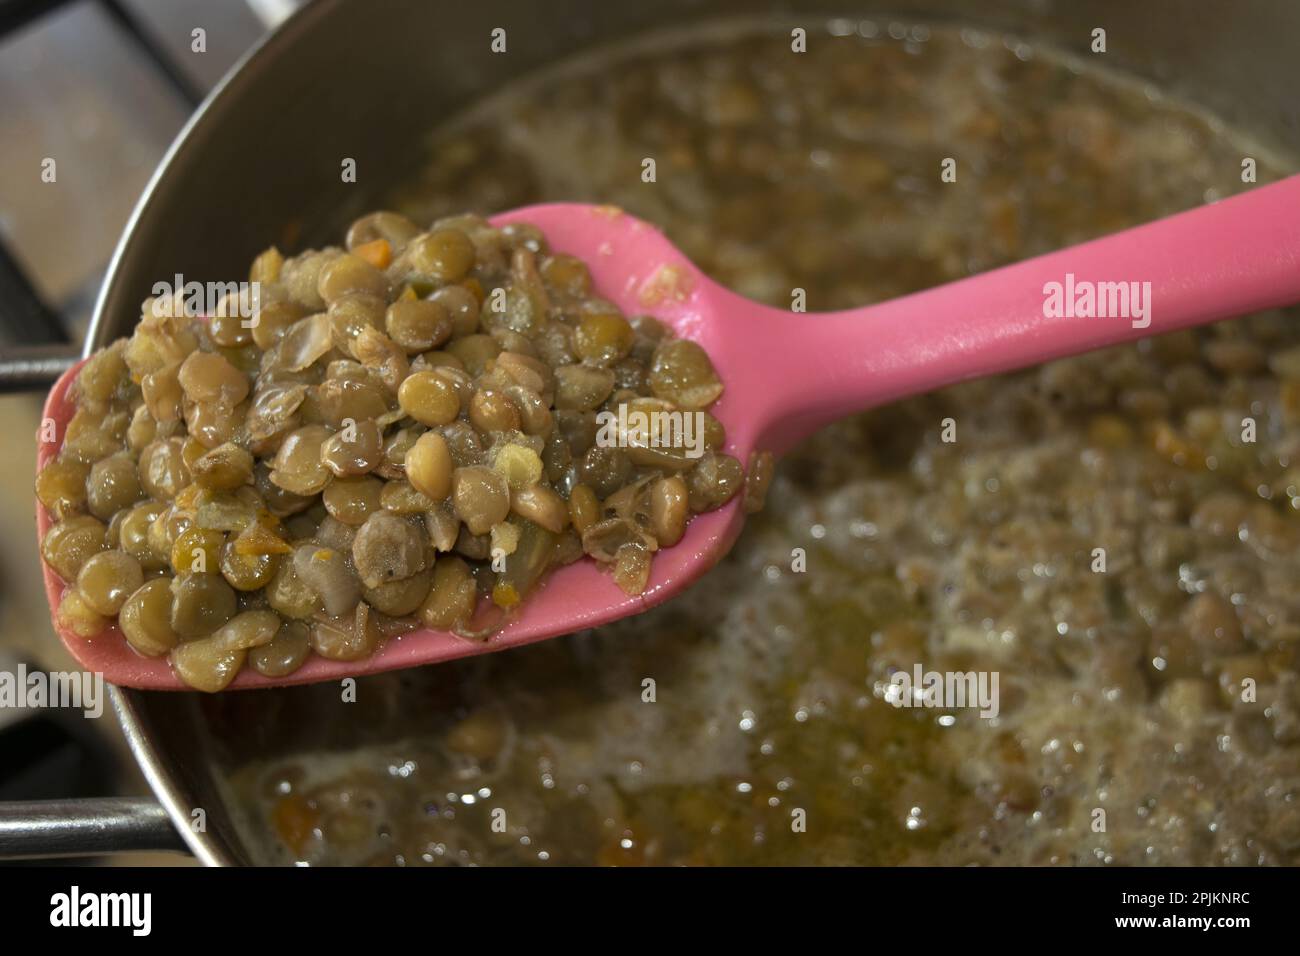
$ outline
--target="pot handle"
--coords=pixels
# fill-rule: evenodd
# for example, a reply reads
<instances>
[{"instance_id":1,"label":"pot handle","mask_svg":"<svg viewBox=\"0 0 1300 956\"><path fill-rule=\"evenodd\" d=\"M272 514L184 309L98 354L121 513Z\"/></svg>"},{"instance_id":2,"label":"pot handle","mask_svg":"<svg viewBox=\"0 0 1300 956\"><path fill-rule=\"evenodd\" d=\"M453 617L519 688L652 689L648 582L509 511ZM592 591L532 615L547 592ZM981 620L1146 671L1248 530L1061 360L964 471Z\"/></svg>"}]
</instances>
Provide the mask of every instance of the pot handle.
<instances>
[{"instance_id":1,"label":"pot handle","mask_svg":"<svg viewBox=\"0 0 1300 956\"><path fill-rule=\"evenodd\" d=\"M81 358L81 347L70 345L48 345L44 346L21 346L0 348L0 393L35 391L46 392L59 377Z\"/></svg>"},{"instance_id":2,"label":"pot handle","mask_svg":"<svg viewBox=\"0 0 1300 956\"><path fill-rule=\"evenodd\" d=\"M187 852L186 844L161 805L153 799L134 797L14 802L0 803L0 859L29 859L88 856L117 852L150 850Z\"/></svg>"}]
</instances>

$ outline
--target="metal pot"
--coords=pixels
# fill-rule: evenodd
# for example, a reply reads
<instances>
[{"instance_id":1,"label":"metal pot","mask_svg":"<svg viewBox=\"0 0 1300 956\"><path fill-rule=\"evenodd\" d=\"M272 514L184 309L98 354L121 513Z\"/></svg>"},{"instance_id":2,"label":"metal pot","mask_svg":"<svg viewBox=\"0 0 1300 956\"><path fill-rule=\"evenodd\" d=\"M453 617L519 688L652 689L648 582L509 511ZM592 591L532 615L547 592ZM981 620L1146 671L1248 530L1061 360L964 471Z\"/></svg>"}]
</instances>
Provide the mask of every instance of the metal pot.
<instances>
[{"instance_id":1,"label":"metal pot","mask_svg":"<svg viewBox=\"0 0 1300 956\"><path fill-rule=\"evenodd\" d=\"M1300 58L1294 56L1300 9L1268 0L1237 0L1230 12L1213 0L1137 4L1123 0L991 0L975 7L960 0L812 0L662 0L654 4L608 4L587 0L552 0L542 18L526 0L454 5L392 0L315 0L242 60L183 129L141 199L111 264L85 347L88 352L129 333L154 280L178 273L203 282L236 275L268 240L297 235L296 246L338 229L366 205L375 185L399 178L416 155L413 140L459 104L527 73L593 46L650 30L736 15L784 15L811 28L833 17L968 20L1088 55L1094 28L1107 30L1108 62L1138 74L1251 130L1266 144L1300 149L1300 121L1291 92L1300 84ZM251 692L218 702L193 695L114 689L113 702L131 747L164 812L146 801L95 807L62 805L38 821L11 814L0 836L61 851L174 844L173 825L199 860L214 865L264 862L260 836L242 822L224 784L242 749L267 745L268 713L281 729L308 725L309 689ZM497 26L508 30L508 55L488 53L490 33ZM340 164L346 157L357 161L358 183L341 183ZM202 832L191 826L196 807L207 816ZM81 840L87 832L100 836L93 848Z\"/></svg>"}]
</instances>

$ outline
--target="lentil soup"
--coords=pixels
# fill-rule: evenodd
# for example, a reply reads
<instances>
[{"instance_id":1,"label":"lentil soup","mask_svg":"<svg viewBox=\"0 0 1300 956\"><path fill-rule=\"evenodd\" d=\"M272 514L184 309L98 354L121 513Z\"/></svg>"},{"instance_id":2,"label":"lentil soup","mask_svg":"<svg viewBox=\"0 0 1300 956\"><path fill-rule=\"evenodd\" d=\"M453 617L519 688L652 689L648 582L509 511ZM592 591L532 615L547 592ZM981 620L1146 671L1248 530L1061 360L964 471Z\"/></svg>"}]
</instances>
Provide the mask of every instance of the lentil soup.
<instances>
[{"instance_id":1,"label":"lentil soup","mask_svg":"<svg viewBox=\"0 0 1300 956\"><path fill-rule=\"evenodd\" d=\"M778 463L765 512L750 519L735 552L683 598L619 624L517 651L361 681L356 704L339 705L336 687L205 700L211 721L243 727L244 768L231 782L248 830L281 862L418 864L1279 864L1300 862L1300 593L1300 332L1293 313L1275 312L1149 340L902 402L833 426ZM791 55L788 32L746 29L615 54L500 95L432 138L428 167L391 202L419 223L467 206L483 213L549 198L610 202L657 223L707 272L753 298L787 305L793 288L807 289L809 311L863 304L984 270L1238 191L1247 139L1153 89L1025 43L969 30L884 23L834 35L811 30L807 54ZM886 699L893 673L926 670L999 674L999 713L895 707ZM940 160L957 155L958 182L940 182ZM657 182L641 182L642 158L657 158ZM1255 441L1243 441L1243 417L1256 422ZM1261 162L1264 179L1285 167Z\"/></svg>"},{"instance_id":2,"label":"lentil soup","mask_svg":"<svg viewBox=\"0 0 1300 956\"><path fill-rule=\"evenodd\" d=\"M426 231L394 212L361 216L348 230L345 244L285 258L274 245L254 259L249 278L261 290L247 317L226 298L209 320L187 314L177 298L149 298L133 335L100 350L81 367L69 392L75 409L58 452L41 467L35 491L51 522L42 539L42 557L64 583L55 619L71 640L124 641L141 656L164 658L185 685L210 692L226 689L245 665L266 677L290 676L312 655L352 662L421 625L476 642L489 638L554 568L591 556L629 596L644 593L654 552L680 542L691 514L717 509L744 487L746 507L760 508L771 456L757 455L754 481L722 447L726 429L707 411L724 389L705 351L647 314L629 318L596 294L585 262L550 251L544 234L526 222L496 228L480 216L439 217ZM693 415L698 441L642 424Z\"/></svg>"}]
</instances>

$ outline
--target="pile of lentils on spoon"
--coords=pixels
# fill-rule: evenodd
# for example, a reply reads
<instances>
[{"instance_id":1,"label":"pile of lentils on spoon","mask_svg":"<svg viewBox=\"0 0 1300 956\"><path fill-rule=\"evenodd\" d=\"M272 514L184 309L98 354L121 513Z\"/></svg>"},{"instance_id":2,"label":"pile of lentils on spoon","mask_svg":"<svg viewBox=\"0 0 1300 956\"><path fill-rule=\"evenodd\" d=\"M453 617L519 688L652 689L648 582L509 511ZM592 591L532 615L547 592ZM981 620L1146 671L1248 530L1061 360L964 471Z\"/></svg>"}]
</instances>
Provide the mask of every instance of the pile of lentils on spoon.
<instances>
[{"instance_id":1,"label":"pile of lentils on spoon","mask_svg":"<svg viewBox=\"0 0 1300 956\"><path fill-rule=\"evenodd\" d=\"M76 407L59 452L37 476L37 496L54 521L41 546L45 561L68 584L56 616L60 628L87 639L105 639L113 617L129 645L144 656L167 656L182 682L205 691L221 690L246 665L269 677L287 676L313 653L344 662L368 657L386 638L424 626L477 640L487 638L549 570L590 555L631 595L645 589L653 551L679 542L690 515L724 505L743 485L743 466L723 453L724 429L706 410L724 389L705 351L647 315L630 318L594 294L587 266L572 256L550 253L541 231L525 223L498 228L470 214L441 220L426 230L392 212L375 212L352 223L344 245L285 258L273 246L254 259L249 278L261 291L251 318L229 301L210 319L186 314L182 297L146 300L136 332L90 358L69 394ZM701 411L705 428L702 456L625 435L620 443L597 442L599 411Z\"/></svg>"}]
</instances>

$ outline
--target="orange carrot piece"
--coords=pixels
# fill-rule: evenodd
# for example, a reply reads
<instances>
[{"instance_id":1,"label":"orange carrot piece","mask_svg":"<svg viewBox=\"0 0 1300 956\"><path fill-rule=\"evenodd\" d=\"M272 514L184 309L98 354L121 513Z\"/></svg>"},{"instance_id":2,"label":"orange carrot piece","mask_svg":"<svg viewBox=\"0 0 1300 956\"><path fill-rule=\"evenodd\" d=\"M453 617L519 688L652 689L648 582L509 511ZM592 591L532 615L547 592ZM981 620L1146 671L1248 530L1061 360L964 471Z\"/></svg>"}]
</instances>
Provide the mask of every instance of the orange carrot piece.
<instances>
[{"instance_id":1,"label":"orange carrot piece","mask_svg":"<svg viewBox=\"0 0 1300 956\"><path fill-rule=\"evenodd\" d=\"M353 249L352 253L379 269L386 269L392 260L392 252L390 244L386 239L381 238L357 246Z\"/></svg>"}]
</instances>

